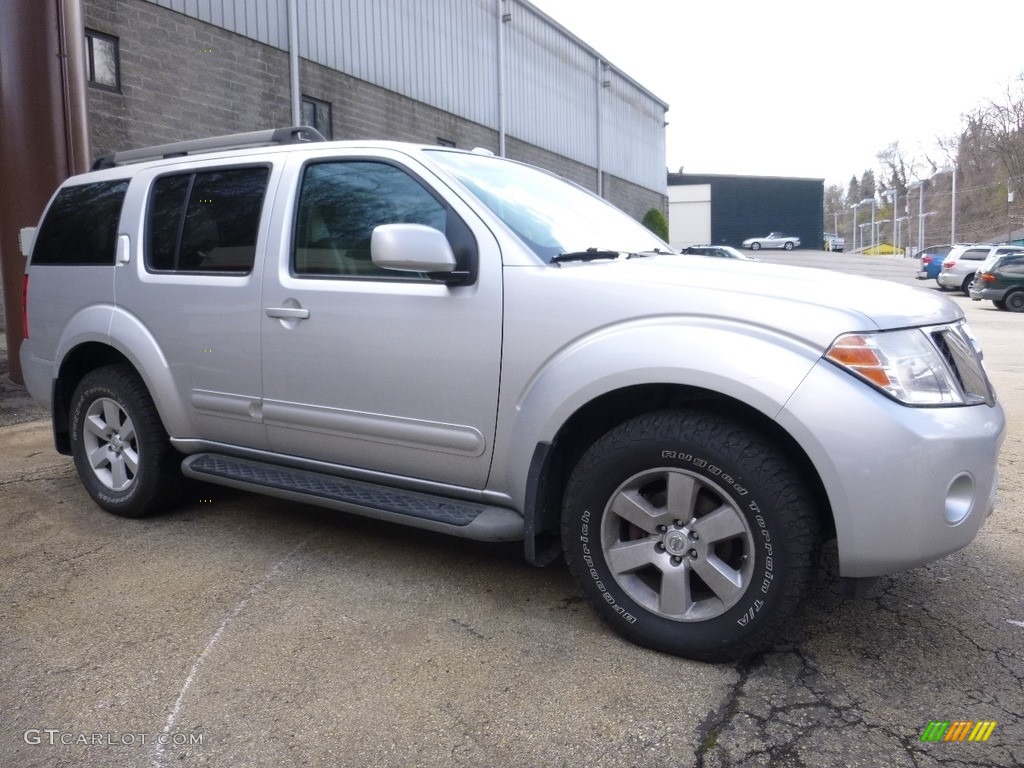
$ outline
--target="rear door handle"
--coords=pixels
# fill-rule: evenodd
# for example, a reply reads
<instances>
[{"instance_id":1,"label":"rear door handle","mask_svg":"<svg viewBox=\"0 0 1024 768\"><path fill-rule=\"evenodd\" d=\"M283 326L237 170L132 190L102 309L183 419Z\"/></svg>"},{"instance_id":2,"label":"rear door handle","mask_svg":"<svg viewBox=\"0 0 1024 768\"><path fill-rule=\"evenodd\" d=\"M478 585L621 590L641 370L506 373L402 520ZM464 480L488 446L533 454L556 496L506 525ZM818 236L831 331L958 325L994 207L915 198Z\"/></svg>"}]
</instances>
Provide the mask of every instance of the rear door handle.
<instances>
[{"instance_id":1,"label":"rear door handle","mask_svg":"<svg viewBox=\"0 0 1024 768\"><path fill-rule=\"evenodd\" d=\"M287 319L305 319L309 318L310 314L309 310L304 308L290 307L273 307L264 309L266 316L270 318Z\"/></svg>"}]
</instances>

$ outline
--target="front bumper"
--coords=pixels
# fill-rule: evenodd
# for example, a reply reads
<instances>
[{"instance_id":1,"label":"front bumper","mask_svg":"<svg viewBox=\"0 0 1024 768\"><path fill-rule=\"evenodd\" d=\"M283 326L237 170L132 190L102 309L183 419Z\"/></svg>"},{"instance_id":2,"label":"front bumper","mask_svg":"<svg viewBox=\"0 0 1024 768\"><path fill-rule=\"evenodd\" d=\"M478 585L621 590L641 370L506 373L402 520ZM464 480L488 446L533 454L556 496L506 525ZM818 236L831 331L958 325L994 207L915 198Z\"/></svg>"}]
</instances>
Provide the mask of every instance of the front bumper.
<instances>
[{"instance_id":1,"label":"front bumper","mask_svg":"<svg viewBox=\"0 0 1024 768\"><path fill-rule=\"evenodd\" d=\"M815 366L778 417L778 423L799 441L816 467L829 500L836 527L841 576L861 578L886 575L922 565L964 548L971 542L994 507L998 477L997 458L1005 433L1005 416L1000 404L936 408L913 408L898 403L823 360Z\"/></svg>"}]
</instances>

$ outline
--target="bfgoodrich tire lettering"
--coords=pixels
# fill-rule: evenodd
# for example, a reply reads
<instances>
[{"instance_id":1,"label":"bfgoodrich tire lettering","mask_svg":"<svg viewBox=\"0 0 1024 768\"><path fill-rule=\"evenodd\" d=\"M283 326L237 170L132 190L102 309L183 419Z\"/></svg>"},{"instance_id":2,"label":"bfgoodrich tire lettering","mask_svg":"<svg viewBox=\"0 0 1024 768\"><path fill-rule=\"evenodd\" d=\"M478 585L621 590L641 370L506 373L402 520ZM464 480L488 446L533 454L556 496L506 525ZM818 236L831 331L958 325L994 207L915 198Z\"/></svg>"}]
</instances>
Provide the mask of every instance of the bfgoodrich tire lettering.
<instances>
[{"instance_id":1,"label":"bfgoodrich tire lettering","mask_svg":"<svg viewBox=\"0 0 1024 768\"><path fill-rule=\"evenodd\" d=\"M99 368L87 374L75 390L70 411L71 445L76 468L83 485L96 503L111 513L125 517L140 517L161 511L177 500L184 483L177 465L181 458L169 443L168 437L146 387L134 369L126 365Z\"/></svg>"},{"instance_id":2,"label":"bfgoodrich tire lettering","mask_svg":"<svg viewBox=\"0 0 1024 768\"><path fill-rule=\"evenodd\" d=\"M563 506L562 538L569 569L600 613L620 634L645 647L696 659L718 661L753 655L779 639L795 613L812 577L819 537L817 518L801 476L772 444L740 423L714 413L665 411L638 417L612 430L585 453L570 477Z\"/></svg>"}]
</instances>

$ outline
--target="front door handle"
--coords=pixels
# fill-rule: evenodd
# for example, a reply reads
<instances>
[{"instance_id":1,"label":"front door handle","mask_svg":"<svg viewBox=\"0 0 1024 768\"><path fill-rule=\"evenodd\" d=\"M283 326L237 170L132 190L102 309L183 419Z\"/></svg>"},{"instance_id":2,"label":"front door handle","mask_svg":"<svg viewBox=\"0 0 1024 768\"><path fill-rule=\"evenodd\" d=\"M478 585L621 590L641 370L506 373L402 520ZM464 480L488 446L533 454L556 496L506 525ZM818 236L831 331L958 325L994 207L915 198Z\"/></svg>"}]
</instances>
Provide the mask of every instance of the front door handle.
<instances>
[{"instance_id":1,"label":"front door handle","mask_svg":"<svg viewBox=\"0 0 1024 768\"><path fill-rule=\"evenodd\" d=\"M308 309L296 307L272 307L264 309L266 316L270 318L287 319L306 319L311 315Z\"/></svg>"}]
</instances>

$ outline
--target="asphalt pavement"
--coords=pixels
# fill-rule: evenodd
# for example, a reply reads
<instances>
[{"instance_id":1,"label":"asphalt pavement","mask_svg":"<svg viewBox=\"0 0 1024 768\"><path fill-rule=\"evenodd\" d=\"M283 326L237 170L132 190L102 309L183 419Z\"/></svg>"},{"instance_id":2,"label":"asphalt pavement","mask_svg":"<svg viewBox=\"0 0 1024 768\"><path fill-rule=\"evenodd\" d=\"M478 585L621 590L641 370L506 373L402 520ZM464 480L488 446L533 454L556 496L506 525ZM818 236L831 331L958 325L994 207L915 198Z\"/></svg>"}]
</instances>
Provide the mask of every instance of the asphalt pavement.
<instances>
[{"instance_id":1,"label":"asphalt pavement","mask_svg":"<svg viewBox=\"0 0 1024 768\"><path fill-rule=\"evenodd\" d=\"M107 515L92 504L76 478L71 460L54 453L48 423L9 381L0 387L0 708L0 766L569 766L575 767L906 766L1024 766L1024 438L1024 318L950 294L964 309L986 352L986 362L1009 418L997 508L972 546L935 564L881 580L864 600L841 599L831 556L789 644L743 664L706 665L646 651L616 638L582 599L562 564L536 570L523 562L520 547L466 542L227 489L202 487L192 501L171 514L136 522ZM934 290L913 278L915 263L906 259L799 251L762 258L876 276ZM987 742L921 741L930 722L996 722Z\"/></svg>"}]
</instances>

